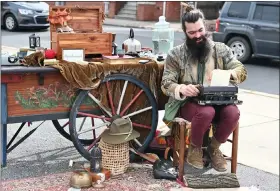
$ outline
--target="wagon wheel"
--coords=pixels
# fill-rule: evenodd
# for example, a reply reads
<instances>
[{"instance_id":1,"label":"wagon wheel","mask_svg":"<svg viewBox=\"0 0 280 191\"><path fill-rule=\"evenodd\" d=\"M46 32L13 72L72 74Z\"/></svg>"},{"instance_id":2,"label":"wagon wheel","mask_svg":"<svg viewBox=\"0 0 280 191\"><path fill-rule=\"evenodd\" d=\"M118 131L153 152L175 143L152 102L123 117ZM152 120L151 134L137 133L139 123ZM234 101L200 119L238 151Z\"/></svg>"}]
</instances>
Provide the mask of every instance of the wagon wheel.
<instances>
[{"instance_id":1,"label":"wagon wheel","mask_svg":"<svg viewBox=\"0 0 280 191\"><path fill-rule=\"evenodd\" d=\"M155 136L158 120L158 114L157 103L154 96L149 88L143 83L134 77L126 74L115 74L107 77L103 80L98 89L94 91L94 93L84 90L80 92L72 107L70 115L70 135L75 147L82 156L88 160L90 160L90 152L93 146L99 142L100 136L105 129L110 126L111 122L115 119L120 117L125 118L129 118L132 122L134 130L138 131L141 135L140 137L131 141L131 144L137 151L142 152L147 148ZM79 118L76 117L85 117L85 116L100 120L99 123L92 127L84 129L80 129L76 123ZM92 99L97 107L93 110L87 110L81 107L82 101L88 98ZM85 137L93 136L94 140L88 147L83 146L80 136L86 133L89 134ZM130 160L134 160L135 156L132 152L130 155Z\"/></svg>"},{"instance_id":2,"label":"wagon wheel","mask_svg":"<svg viewBox=\"0 0 280 191\"><path fill-rule=\"evenodd\" d=\"M70 141L72 142L72 140L68 129L69 127L69 119L65 120L52 120L52 122L57 131L65 138ZM93 139L82 139L80 140L83 145L90 145L93 141ZM86 120L91 120L93 119L89 117L87 118L83 118L83 122L84 124ZM93 120L92 123L93 125Z\"/></svg>"}]
</instances>

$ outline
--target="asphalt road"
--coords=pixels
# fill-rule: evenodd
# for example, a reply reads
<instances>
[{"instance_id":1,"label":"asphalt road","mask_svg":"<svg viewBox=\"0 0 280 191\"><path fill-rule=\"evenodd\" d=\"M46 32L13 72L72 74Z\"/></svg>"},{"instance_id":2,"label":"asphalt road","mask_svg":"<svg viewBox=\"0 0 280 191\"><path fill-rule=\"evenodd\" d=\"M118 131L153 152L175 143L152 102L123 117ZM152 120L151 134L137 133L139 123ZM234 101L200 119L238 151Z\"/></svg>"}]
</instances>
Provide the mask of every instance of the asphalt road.
<instances>
[{"instance_id":1,"label":"asphalt road","mask_svg":"<svg viewBox=\"0 0 280 191\"><path fill-rule=\"evenodd\" d=\"M256 91L279 95L279 62L273 61L267 59L253 58L245 64L248 71L248 79L244 83L240 85L241 88ZM41 39L41 44L43 47L50 48L50 34L49 30L41 31L31 31L33 30L14 32L9 32L1 29L1 33L2 40L1 44L5 46L18 47L16 48L29 46L29 35L35 33L39 35ZM104 31L116 33L116 42L119 46L128 38L130 29L128 28L104 26ZM151 39L152 37L152 31L144 29L134 29L135 38L141 42L142 46L149 47L153 47ZM181 44L184 40L184 34L180 32L176 32L175 35L174 46Z\"/></svg>"}]
</instances>

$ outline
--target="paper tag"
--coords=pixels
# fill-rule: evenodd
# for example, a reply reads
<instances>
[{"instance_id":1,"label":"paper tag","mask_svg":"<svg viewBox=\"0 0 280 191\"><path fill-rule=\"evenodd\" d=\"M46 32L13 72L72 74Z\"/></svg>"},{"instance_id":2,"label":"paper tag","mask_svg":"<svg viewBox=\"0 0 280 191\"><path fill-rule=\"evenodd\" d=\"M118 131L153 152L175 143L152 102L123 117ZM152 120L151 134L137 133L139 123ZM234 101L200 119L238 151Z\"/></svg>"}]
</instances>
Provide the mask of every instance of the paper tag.
<instances>
[{"instance_id":1,"label":"paper tag","mask_svg":"<svg viewBox=\"0 0 280 191\"><path fill-rule=\"evenodd\" d=\"M72 167L73 165L73 160L70 160L69 163L69 167Z\"/></svg>"},{"instance_id":2,"label":"paper tag","mask_svg":"<svg viewBox=\"0 0 280 191\"><path fill-rule=\"evenodd\" d=\"M84 49L63 49L62 52L62 59L70 62L84 61Z\"/></svg>"},{"instance_id":3,"label":"paper tag","mask_svg":"<svg viewBox=\"0 0 280 191\"><path fill-rule=\"evenodd\" d=\"M231 75L230 71L226 70L213 70L212 74L211 85L209 86L228 86L230 81L230 75Z\"/></svg>"}]
</instances>

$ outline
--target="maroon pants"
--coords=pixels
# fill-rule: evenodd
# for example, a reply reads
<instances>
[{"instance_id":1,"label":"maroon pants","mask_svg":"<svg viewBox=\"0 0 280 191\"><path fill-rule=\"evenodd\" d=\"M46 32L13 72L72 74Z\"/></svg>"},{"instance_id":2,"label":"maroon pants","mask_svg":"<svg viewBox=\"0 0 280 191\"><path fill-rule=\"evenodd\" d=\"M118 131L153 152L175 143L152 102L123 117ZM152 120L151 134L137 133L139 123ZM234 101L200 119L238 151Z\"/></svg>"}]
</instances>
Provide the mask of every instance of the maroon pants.
<instances>
[{"instance_id":1,"label":"maroon pants","mask_svg":"<svg viewBox=\"0 0 280 191\"><path fill-rule=\"evenodd\" d=\"M226 142L229 136L235 129L239 119L240 113L238 108L236 105L218 106L202 106L192 102L187 102L180 110L181 117L191 122L191 143L195 145L200 147L203 143L203 139L205 132L209 129L211 124L213 121L217 124L217 128L214 136L218 142L222 143Z\"/></svg>"}]
</instances>

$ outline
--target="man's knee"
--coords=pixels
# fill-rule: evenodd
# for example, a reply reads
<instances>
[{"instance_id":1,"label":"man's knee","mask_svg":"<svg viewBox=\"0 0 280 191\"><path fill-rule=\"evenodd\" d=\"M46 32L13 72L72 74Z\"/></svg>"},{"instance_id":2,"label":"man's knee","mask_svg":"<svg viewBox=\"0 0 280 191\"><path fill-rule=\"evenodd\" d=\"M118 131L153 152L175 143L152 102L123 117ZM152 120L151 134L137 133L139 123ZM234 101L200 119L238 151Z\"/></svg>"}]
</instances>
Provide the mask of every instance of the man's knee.
<instances>
[{"instance_id":1,"label":"man's knee","mask_svg":"<svg viewBox=\"0 0 280 191\"><path fill-rule=\"evenodd\" d=\"M225 107L223 111L223 115L227 118L229 118L235 120L239 120L240 116L240 112L237 106L235 105L229 105Z\"/></svg>"},{"instance_id":2,"label":"man's knee","mask_svg":"<svg viewBox=\"0 0 280 191\"><path fill-rule=\"evenodd\" d=\"M212 121L213 117L214 119L215 113L215 109L211 106L204 106L200 107L197 111L197 115L200 119L208 121Z\"/></svg>"}]
</instances>

